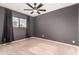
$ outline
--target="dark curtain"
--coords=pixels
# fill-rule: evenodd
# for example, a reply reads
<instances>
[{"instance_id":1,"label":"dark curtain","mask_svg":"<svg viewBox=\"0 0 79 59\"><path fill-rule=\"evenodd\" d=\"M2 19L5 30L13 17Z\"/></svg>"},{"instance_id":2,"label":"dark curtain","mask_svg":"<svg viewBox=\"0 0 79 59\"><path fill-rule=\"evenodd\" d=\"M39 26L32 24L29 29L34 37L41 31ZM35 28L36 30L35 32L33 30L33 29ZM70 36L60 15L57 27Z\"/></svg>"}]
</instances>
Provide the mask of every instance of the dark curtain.
<instances>
[{"instance_id":1,"label":"dark curtain","mask_svg":"<svg viewBox=\"0 0 79 59\"><path fill-rule=\"evenodd\" d=\"M27 21L26 24L27 22L26 26L27 24L26 31L26 38L30 38L31 37L30 26L30 16L27 17Z\"/></svg>"},{"instance_id":2,"label":"dark curtain","mask_svg":"<svg viewBox=\"0 0 79 59\"><path fill-rule=\"evenodd\" d=\"M13 41L14 41L13 26L12 21L12 11L8 9L5 9L5 14L4 18L5 16L4 20L4 24L2 37L2 43L7 43Z\"/></svg>"}]
</instances>

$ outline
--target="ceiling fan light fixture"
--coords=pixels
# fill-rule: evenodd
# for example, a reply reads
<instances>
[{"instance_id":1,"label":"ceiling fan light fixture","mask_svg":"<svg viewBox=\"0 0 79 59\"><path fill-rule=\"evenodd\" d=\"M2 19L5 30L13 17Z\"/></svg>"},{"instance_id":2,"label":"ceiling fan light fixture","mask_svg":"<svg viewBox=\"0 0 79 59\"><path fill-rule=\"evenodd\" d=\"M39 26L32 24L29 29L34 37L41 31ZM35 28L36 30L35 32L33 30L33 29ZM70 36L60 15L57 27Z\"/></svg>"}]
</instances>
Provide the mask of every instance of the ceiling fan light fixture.
<instances>
[{"instance_id":1,"label":"ceiling fan light fixture","mask_svg":"<svg viewBox=\"0 0 79 59\"><path fill-rule=\"evenodd\" d=\"M37 10L32 10L35 12L37 12Z\"/></svg>"},{"instance_id":2,"label":"ceiling fan light fixture","mask_svg":"<svg viewBox=\"0 0 79 59\"><path fill-rule=\"evenodd\" d=\"M43 5L41 2L39 5L36 3L35 2L33 7L31 4L27 3L26 4L32 9L23 9L26 11L27 10L28 11L32 11L31 14L35 13L40 14L40 11L44 11L45 13L46 9L40 9Z\"/></svg>"}]
</instances>

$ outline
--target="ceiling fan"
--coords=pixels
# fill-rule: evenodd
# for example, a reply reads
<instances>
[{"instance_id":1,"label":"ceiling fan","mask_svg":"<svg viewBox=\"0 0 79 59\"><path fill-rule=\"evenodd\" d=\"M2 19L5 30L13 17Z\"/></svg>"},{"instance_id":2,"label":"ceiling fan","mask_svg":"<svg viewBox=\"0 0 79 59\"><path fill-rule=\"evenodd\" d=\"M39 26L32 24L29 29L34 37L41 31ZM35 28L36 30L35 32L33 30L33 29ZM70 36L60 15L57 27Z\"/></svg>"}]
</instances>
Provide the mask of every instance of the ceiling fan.
<instances>
[{"instance_id":1,"label":"ceiling fan","mask_svg":"<svg viewBox=\"0 0 79 59\"><path fill-rule=\"evenodd\" d=\"M34 6L30 5L32 4L26 3L26 5L27 5L32 9L23 9L26 11L31 11L30 15L31 14L32 14L36 12L36 13L41 14L40 11L46 12L45 11L47 10L45 9L40 9L43 5L41 2L38 6L37 3L34 3Z\"/></svg>"}]
</instances>

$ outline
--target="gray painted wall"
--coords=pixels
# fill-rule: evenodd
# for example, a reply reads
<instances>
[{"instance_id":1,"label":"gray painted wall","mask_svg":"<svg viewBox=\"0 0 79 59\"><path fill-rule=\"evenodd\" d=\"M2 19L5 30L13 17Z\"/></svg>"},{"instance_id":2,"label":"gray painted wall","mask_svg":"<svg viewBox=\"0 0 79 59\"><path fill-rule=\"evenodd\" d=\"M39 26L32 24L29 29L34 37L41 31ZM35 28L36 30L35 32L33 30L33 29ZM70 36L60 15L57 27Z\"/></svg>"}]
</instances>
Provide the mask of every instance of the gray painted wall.
<instances>
[{"instance_id":1,"label":"gray painted wall","mask_svg":"<svg viewBox=\"0 0 79 59\"><path fill-rule=\"evenodd\" d=\"M1 41L3 29L4 17L4 12L5 14L4 9L5 8L0 7L0 41Z\"/></svg>"},{"instance_id":2,"label":"gray painted wall","mask_svg":"<svg viewBox=\"0 0 79 59\"><path fill-rule=\"evenodd\" d=\"M36 18L35 17L31 17L30 22L30 29L31 35L33 38L35 31L34 33L35 29L35 20Z\"/></svg>"},{"instance_id":3,"label":"gray painted wall","mask_svg":"<svg viewBox=\"0 0 79 59\"><path fill-rule=\"evenodd\" d=\"M77 36L78 32L78 5L75 5L67 7L61 9L50 12L46 14L41 15L35 18L37 19L34 21L36 21L35 24L35 35L36 37L40 37L44 36L44 38L48 38L48 39L62 42L70 44L74 44L71 42L73 41L77 42L73 45L78 45L78 40Z\"/></svg>"}]
</instances>

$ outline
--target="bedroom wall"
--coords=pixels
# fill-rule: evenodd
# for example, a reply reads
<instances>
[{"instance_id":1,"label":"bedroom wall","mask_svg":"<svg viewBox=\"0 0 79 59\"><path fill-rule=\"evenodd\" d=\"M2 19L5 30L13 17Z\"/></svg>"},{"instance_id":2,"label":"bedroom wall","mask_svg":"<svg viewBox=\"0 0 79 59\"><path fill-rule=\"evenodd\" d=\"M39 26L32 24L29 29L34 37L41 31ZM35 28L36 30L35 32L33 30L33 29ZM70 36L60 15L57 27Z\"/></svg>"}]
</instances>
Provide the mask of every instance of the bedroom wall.
<instances>
[{"instance_id":1,"label":"bedroom wall","mask_svg":"<svg viewBox=\"0 0 79 59\"><path fill-rule=\"evenodd\" d=\"M37 37L39 37L48 38L49 40L53 40L66 43L76 45L78 45L78 36L77 38L78 30L78 5L76 5L78 4L67 7L57 10L44 14L36 17L35 22L35 30L34 33L35 31L34 35ZM75 41L75 43L72 42Z\"/></svg>"},{"instance_id":2,"label":"bedroom wall","mask_svg":"<svg viewBox=\"0 0 79 59\"><path fill-rule=\"evenodd\" d=\"M34 17L30 17L30 30L32 38L34 35L34 28L35 24L34 26L35 22L35 18Z\"/></svg>"},{"instance_id":3,"label":"bedroom wall","mask_svg":"<svg viewBox=\"0 0 79 59\"><path fill-rule=\"evenodd\" d=\"M0 7L0 42L1 40L3 31L3 27L4 19L4 15L5 11L4 13L4 8Z\"/></svg>"}]
</instances>

